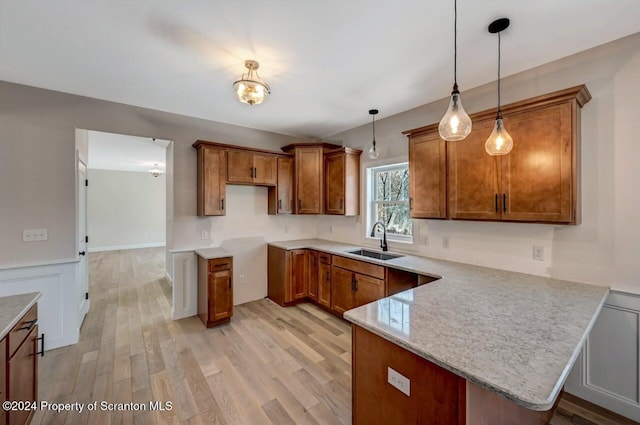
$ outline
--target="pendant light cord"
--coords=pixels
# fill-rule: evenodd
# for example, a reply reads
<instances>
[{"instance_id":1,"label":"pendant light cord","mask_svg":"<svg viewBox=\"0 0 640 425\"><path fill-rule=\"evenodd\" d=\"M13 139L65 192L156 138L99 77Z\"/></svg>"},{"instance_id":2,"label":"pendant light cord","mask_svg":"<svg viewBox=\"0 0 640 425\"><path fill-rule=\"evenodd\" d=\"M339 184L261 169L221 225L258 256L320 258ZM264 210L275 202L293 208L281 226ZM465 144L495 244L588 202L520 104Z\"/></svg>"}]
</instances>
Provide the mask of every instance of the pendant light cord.
<instances>
[{"instance_id":1,"label":"pendant light cord","mask_svg":"<svg viewBox=\"0 0 640 425\"><path fill-rule=\"evenodd\" d=\"M457 90L457 0L454 0L454 90Z\"/></svg>"},{"instance_id":2,"label":"pendant light cord","mask_svg":"<svg viewBox=\"0 0 640 425\"><path fill-rule=\"evenodd\" d=\"M375 114L372 114L372 119L373 137L373 143L372 143L375 150L376 141L375 138Z\"/></svg>"},{"instance_id":3,"label":"pendant light cord","mask_svg":"<svg viewBox=\"0 0 640 425\"><path fill-rule=\"evenodd\" d=\"M498 91L497 89L498 97L498 118L502 118L501 109L501 92L500 88L501 84L501 50L501 32L498 32Z\"/></svg>"}]
</instances>

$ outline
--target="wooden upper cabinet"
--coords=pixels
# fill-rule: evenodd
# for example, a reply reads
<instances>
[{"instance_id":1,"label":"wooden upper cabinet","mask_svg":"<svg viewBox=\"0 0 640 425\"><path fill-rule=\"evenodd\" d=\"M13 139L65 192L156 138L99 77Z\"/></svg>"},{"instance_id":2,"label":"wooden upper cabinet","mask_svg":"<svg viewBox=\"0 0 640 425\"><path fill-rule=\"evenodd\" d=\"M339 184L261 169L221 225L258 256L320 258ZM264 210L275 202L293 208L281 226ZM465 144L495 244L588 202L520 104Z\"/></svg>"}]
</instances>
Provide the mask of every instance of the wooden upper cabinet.
<instances>
[{"instance_id":1,"label":"wooden upper cabinet","mask_svg":"<svg viewBox=\"0 0 640 425\"><path fill-rule=\"evenodd\" d=\"M341 148L325 153L324 162L325 191L324 214L345 215L350 216L359 215L360 209L360 160L361 150L346 148Z\"/></svg>"},{"instance_id":2,"label":"wooden upper cabinet","mask_svg":"<svg viewBox=\"0 0 640 425\"><path fill-rule=\"evenodd\" d=\"M268 208L269 214L289 214L293 213L293 186L294 162L292 157L277 157L277 182L275 187L269 187L268 200L269 205Z\"/></svg>"},{"instance_id":3,"label":"wooden upper cabinet","mask_svg":"<svg viewBox=\"0 0 640 425\"><path fill-rule=\"evenodd\" d=\"M294 188L294 212L297 214L322 214L324 211L323 203L324 199L323 184L324 178L324 152L333 149L339 148L341 146L325 143L311 143L309 144L299 143L283 146L282 151L295 154Z\"/></svg>"},{"instance_id":4,"label":"wooden upper cabinet","mask_svg":"<svg viewBox=\"0 0 640 425\"><path fill-rule=\"evenodd\" d=\"M468 137L461 141L448 143L449 197L449 218L454 219L483 220L501 220L500 169L500 157L491 156L486 153L484 145L488 136L491 132L494 124L494 120L487 120L473 123L473 130Z\"/></svg>"},{"instance_id":5,"label":"wooden upper cabinet","mask_svg":"<svg viewBox=\"0 0 640 425\"><path fill-rule=\"evenodd\" d=\"M227 150L227 182L233 184L271 185L275 187L277 180L277 157L273 155L261 154L254 153L249 150Z\"/></svg>"},{"instance_id":6,"label":"wooden upper cabinet","mask_svg":"<svg viewBox=\"0 0 640 425\"><path fill-rule=\"evenodd\" d=\"M573 224L579 223L578 153L579 146L580 110L591 98L586 86L582 85L504 106L502 109L505 127L514 140L513 150L508 155L492 157L485 152L484 145L494 126L496 110L492 109L472 115L473 129L466 139L456 142L448 142L446 148L447 166L448 218L454 219ZM414 209L425 196L413 191L423 186L413 180L414 174L419 177L423 171L414 169L422 165L416 155L411 153L413 136L419 134L437 139L437 124L406 132L410 138L410 161L411 187ZM412 218L417 213L412 210Z\"/></svg>"},{"instance_id":7,"label":"wooden upper cabinet","mask_svg":"<svg viewBox=\"0 0 640 425\"><path fill-rule=\"evenodd\" d=\"M200 216L218 216L225 215L226 172L226 151L222 149L200 145L197 152L197 214Z\"/></svg>"},{"instance_id":8,"label":"wooden upper cabinet","mask_svg":"<svg viewBox=\"0 0 640 425\"><path fill-rule=\"evenodd\" d=\"M446 160L447 146L445 141L440 138L436 127L435 131L413 134L409 132L403 133L409 136L409 167L410 189L410 217L415 218L430 218L441 219L447 217L447 202L446 189L447 165Z\"/></svg>"}]
</instances>

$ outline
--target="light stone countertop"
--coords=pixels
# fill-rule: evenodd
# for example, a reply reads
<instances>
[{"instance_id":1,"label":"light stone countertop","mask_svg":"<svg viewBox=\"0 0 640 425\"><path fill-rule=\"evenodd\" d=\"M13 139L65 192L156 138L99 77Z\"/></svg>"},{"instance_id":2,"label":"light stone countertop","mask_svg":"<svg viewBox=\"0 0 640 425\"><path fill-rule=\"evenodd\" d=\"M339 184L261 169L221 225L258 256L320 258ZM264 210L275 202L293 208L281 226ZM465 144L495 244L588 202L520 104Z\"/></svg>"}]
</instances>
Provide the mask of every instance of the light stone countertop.
<instances>
[{"instance_id":1,"label":"light stone countertop","mask_svg":"<svg viewBox=\"0 0 640 425\"><path fill-rule=\"evenodd\" d=\"M228 251L222 248L216 248L195 249L195 253L201 257L208 260L213 259L222 258L232 256Z\"/></svg>"},{"instance_id":2,"label":"light stone countertop","mask_svg":"<svg viewBox=\"0 0 640 425\"><path fill-rule=\"evenodd\" d=\"M0 340L4 338L25 314L37 301L41 296L41 292L37 292L33 293L28 293L24 294L0 297Z\"/></svg>"},{"instance_id":3,"label":"light stone countertop","mask_svg":"<svg viewBox=\"0 0 640 425\"><path fill-rule=\"evenodd\" d=\"M348 311L344 318L456 374L499 394L526 408L543 411L551 408L571 369L606 299L609 288L411 255L383 261L346 253L360 247L318 239L269 243L284 249L310 248L421 274L443 277L438 280Z\"/></svg>"}]
</instances>

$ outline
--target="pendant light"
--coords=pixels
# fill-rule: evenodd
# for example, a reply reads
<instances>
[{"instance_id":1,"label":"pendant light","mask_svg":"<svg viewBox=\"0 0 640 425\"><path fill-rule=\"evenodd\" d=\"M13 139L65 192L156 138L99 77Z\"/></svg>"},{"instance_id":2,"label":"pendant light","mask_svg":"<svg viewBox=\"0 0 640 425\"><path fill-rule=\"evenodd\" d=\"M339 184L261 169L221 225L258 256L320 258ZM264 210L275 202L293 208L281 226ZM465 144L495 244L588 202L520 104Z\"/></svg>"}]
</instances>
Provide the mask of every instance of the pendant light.
<instances>
[{"instance_id":1,"label":"pendant light","mask_svg":"<svg viewBox=\"0 0 640 425\"><path fill-rule=\"evenodd\" d=\"M149 171L153 177L159 177L163 172L161 169L160 170L157 163L154 163L154 167L151 169Z\"/></svg>"},{"instance_id":2,"label":"pendant light","mask_svg":"<svg viewBox=\"0 0 640 425\"><path fill-rule=\"evenodd\" d=\"M369 113L372 117L373 139L371 148L369 150L368 154L371 159L376 159L379 157L379 153L376 149L375 130L375 116L379 111L376 109L372 109L368 111L370 112Z\"/></svg>"},{"instance_id":3,"label":"pendant light","mask_svg":"<svg viewBox=\"0 0 640 425\"><path fill-rule=\"evenodd\" d=\"M472 127L472 122L462 105L457 83L457 0L454 0L454 83L449 106L439 125L439 133L441 138L447 141L458 141L467 137L471 131Z\"/></svg>"},{"instance_id":4,"label":"pendant light","mask_svg":"<svg viewBox=\"0 0 640 425\"><path fill-rule=\"evenodd\" d=\"M254 60L245 60L245 67L249 70L247 74L243 74L240 79L234 82L233 88L239 101L251 105L256 105L262 103L270 94L270 88L259 76L257 72L260 64Z\"/></svg>"},{"instance_id":5,"label":"pendant light","mask_svg":"<svg viewBox=\"0 0 640 425\"><path fill-rule=\"evenodd\" d=\"M500 33L509 27L510 21L508 18L500 18L491 23L488 28L488 31L493 34L498 33L498 92L498 106L495 124L492 132L485 144L485 150L490 155L495 156L508 154L513 149L513 140L504 127L501 110L500 87L501 44L501 40Z\"/></svg>"}]
</instances>

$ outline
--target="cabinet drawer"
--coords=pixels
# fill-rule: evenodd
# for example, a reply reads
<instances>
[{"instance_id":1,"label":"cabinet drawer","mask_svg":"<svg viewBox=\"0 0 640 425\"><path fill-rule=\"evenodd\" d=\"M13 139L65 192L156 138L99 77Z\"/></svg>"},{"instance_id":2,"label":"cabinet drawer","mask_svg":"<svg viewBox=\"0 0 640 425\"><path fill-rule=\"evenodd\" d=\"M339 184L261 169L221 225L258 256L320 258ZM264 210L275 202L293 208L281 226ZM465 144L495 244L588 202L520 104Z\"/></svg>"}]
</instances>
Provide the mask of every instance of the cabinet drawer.
<instances>
[{"instance_id":1,"label":"cabinet drawer","mask_svg":"<svg viewBox=\"0 0 640 425\"><path fill-rule=\"evenodd\" d=\"M225 257L223 258L212 259L208 260L208 264L209 272L213 272L223 270L227 270L231 269L232 265L232 257Z\"/></svg>"},{"instance_id":2,"label":"cabinet drawer","mask_svg":"<svg viewBox=\"0 0 640 425\"><path fill-rule=\"evenodd\" d=\"M333 258L333 265L342 268L346 269L362 274L374 277L380 279L385 279L385 267L365 262L350 259L334 255Z\"/></svg>"},{"instance_id":3,"label":"cabinet drawer","mask_svg":"<svg viewBox=\"0 0 640 425\"><path fill-rule=\"evenodd\" d=\"M324 264L331 264L331 255L326 253L321 253L323 252L319 253L319 263Z\"/></svg>"},{"instance_id":4,"label":"cabinet drawer","mask_svg":"<svg viewBox=\"0 0 640 425\"><path fill-rule=\"evenodd\" d=\"M8 351L8 356L10 360L27 336L29 332L37 323L37 304L34 304L24 316L19 321L10 332L7 337L9 350Z\"/></svg>"}]
</instances>

